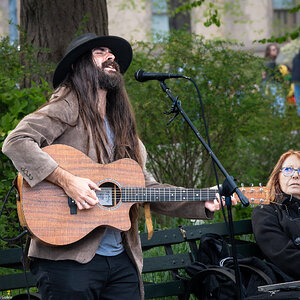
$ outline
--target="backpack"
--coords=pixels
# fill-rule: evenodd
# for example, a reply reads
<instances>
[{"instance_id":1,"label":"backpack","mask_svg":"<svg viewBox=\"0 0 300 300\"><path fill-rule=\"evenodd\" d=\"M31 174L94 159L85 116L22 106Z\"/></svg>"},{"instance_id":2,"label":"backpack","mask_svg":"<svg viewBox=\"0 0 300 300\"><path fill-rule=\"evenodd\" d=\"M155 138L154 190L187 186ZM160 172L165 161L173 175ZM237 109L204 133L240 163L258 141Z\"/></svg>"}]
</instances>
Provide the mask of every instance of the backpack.
<instances>
[{"instance_id":1,"label":"backpack","mask_svg":"<svg viewBox=\"0 0 300 300\"><path fill-rule=\"evenodd\" d=\"M233 259L230 255L230 249L224 238L218 234L208 233L201 237L197 255L197 261L186 267L186 271L190 278L188 284L188 291L186 299L189 297L189 293L193 293L198 299L205 300L219 300L236 299L238 291L236 289L236 276L235 276ZM257 290L258 286L267 285L280 282L292 281L293 279L287 275L274 265L266 262L256 257L250 257L248 258L238 258L238 262L240 271L242 284L241 291L244 297L252 296L262 294Z\"/></svg>"},{"instance_id":2,"label":"backpack","mask_svg":"<svg viewBox=\"0 0 300 300\"><path fill-rule=\"evenodd\" d=\"M190 293L192 293L199 299L204 300L208 299L213 300L222 300L235 299L235 287L236 283L234 273L232 270L227 268L213 265L205 265L200 262L196 261L186 268L186 272L191 276L187 286L187 292L184 299L189 299Z\"/></svg>"},{"instance_id":3,"label":"backpack","mask_svg":"<svg viewBox=\"0 0 300 300\"><path fill-rule=\"evenodd\" d=\"M200 243L197 254L197 260L201 262L202 263L212 265L218 265L221 260L225 258L230 257L230 252L229 247L227 243L223 237L217 234L211 233L207 233L203 235L202 235L200 239Z\"/></svg>"}]
</instances>

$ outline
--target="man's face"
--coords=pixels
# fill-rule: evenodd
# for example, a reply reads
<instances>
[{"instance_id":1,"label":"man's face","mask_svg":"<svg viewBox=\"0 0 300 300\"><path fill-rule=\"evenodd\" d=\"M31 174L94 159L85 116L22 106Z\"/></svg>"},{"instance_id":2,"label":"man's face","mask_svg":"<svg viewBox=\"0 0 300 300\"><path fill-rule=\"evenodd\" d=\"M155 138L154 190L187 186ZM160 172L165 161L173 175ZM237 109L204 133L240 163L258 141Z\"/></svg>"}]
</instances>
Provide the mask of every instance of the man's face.
<instances>
[{"instance_id":1,"label":"man's face","mask_svg":"<svg viewBox=\"0 0 300 300\"><path fill-rule=\"evenodd\" d=\"M115 57L112 53L110 49L106 47L100 47L92 50L92 56L95 66L98 67L98 80L99 88L109 91L110 90L118 89L122 87L124 83L123 81L123 77L120 72L120 67L115 61Z\"/></svg>"},{"instance_id":2,"label":"man's face","mask_svg":"<svg viewBox=\"0 0 300 300\"><path fill-rule=\"evenodd\" d=\"M115 57L109 48L105 47L100 47L92 50L92 54L93 60L96 66L97 66L102 70L106 72L114 72L118 71L119 73L119 67L115 61Z\"/></svg>"}]
</instances>

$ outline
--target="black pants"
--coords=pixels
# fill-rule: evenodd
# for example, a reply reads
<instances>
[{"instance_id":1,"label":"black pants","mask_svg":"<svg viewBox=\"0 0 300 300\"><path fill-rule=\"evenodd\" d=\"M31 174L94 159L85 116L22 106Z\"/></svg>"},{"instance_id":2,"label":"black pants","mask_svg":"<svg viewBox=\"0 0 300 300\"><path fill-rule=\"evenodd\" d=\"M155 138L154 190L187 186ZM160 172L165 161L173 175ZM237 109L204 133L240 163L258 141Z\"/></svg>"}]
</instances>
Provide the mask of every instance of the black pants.
<instances>
[{"instance_id":1,"label":"black pants","mask_svg":"<svg viewBox=\"0 0 300 300\"><path fill-rule=\"evenodd\" d=\"M35 259L31 264L31 271L37 280L37 284L43 300L110 300L122 300L140 300L140 295L137 271L133 264L125 252L116 256L108 257L97 255L87 264L81 264L71 260L55 261L40 259Z\"/></svg>"}]
</instances>

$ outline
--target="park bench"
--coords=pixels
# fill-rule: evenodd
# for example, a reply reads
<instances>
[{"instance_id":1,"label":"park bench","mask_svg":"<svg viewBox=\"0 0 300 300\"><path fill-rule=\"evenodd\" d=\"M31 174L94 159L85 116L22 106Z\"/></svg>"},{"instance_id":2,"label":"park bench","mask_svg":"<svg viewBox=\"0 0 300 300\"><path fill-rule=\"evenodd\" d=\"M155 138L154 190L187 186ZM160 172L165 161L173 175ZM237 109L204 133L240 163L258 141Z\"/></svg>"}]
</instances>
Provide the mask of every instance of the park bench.
<instances>
[{"instance_id":1,"label":"park bench","mask_svg":"<svg viewBox=\"0 0 300 300\"><path fill-rule=\"evenodd\" d=\"M206 233L216 233L228 238L228 232L225 223L212 223L208 224L189 226L183 226L179 228L155 231L152 238L149 241L145 232L140 235L144 254L144 266L143 271L144 277L154 277L155 273L160 272L166 272L170 273L168 281L158 282L151 280L144 280L145 294L145 299L158 298L164 298L171 299L171 296L177 296L179 300L185 293L186 283L181 274L186 266L195 261L197 249L201 236ZM244 256L253 256L262 257L257 245L249 240L246 235L252 234L251 220L234 221L234 226L235 238L239 237L237 241L237 251ZM11 249L0 251L0 267L22 270L21 259L22 255L20 247ZM0 276L0 296L2 291L25 288L26 284L25 274L23 272ZM165 254L160 256L153 256L145 254L158 247L162 247ZM29 272L26 272L27 282L30 287L35 286L35 281ZM176 247L181 244L185 246L181 248L180 252L176 251ZM182 248L186 249L183 252Z\"/></svg>"}]
</instances>

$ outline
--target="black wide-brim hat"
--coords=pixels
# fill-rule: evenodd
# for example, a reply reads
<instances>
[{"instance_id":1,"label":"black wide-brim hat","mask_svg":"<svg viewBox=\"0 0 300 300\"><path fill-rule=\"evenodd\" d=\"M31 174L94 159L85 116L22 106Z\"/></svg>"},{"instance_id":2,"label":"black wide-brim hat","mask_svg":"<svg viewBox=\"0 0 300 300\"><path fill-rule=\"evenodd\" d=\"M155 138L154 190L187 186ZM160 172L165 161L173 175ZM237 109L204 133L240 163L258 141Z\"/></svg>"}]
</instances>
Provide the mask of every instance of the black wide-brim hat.
<instances>
[{"instance_id":1,"label":"black wide-brim hat","mask_svg":"<svg viewBox=\"0 0 300 300\"><path fill-rule=\"evenodd\" d=\"M53 87L56 88L63 82L67 75L71 70L72 64L74 64L81 56L95 48L101 47L105 47L109 48L115 57L115 61L119 64L121 73L124 74L130 65L132 58L132 48L130 44L124 39L120 37L114 36L98 36L93 33L87 33L79 36L70 43L66 51L65 55L62 59L58 64L53 76Z\"/></svg>"}]
</instances>

